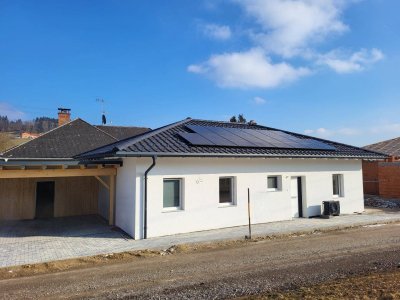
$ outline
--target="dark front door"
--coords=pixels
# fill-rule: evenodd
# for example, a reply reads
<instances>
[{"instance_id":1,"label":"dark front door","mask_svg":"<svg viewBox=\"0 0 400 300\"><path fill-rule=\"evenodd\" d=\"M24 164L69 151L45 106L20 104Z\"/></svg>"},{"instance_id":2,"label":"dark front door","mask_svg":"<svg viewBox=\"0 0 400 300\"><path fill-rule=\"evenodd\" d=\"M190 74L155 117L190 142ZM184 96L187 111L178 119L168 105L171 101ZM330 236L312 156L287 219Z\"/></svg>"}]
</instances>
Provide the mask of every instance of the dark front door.
<instances>
[{"instance_id":1,"label":"dark front door","mask_svg":"<svg viewBox=\"0 0 400 300\"><path fill-rule=\"evenodd\" d=\"M299 217L303 217L303 210L302 191L302 179L301 177L297 177L297 181L298 197L298 207Z\"/></svg>"},{"instance_id":2,"label":"dark front door","mask_svg":"<svg viewBox=\"0 0 400 300\"><path fill-rule=\"evenodd\" d=\"M49 181L45 182L37 182L36 195L36 213L35 218L50 218L54 217L54 201L55 189L55 185L54 181Z\"/></svg>"}]
</instances>

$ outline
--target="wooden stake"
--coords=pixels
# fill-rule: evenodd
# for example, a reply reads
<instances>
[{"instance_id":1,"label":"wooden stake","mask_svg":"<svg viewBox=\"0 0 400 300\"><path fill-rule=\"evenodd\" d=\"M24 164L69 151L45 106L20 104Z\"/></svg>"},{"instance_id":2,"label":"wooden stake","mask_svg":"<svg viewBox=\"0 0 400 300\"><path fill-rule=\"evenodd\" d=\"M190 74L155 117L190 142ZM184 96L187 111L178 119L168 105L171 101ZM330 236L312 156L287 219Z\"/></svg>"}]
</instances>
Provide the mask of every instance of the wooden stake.
<instances>
[{"instance_id":1,"label":"wooden stake","mask_svg":"<svg viewBox=\"0 0 400 300\"><path fill-rule=\"evenodd\" d=\"M250 190L248 187L248 223L249 235L244 237L247 239L251 239L252 238L251 233L251 218L250 201Z\"/></svg>"}]
</instances>

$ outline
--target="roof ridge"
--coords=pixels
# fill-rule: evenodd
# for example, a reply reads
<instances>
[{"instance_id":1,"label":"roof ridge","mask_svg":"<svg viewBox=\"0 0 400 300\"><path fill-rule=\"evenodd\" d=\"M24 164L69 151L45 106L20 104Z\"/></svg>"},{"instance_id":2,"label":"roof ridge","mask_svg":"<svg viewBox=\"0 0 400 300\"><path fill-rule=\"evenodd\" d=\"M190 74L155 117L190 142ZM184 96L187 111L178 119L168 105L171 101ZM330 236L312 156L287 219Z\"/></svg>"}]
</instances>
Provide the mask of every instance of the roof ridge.
<instances>
[{"instance_id":1,"label":"roof ridge","mask_svg":"<svg viewBox=\"0 0 400 300\"><path fill-rule=\"evenodd\" d=\"M46 132L45 132L38 137L36 138L41 138L41 137L46 135L67 125L76 121L80 120L86 122L84 123L88 123L80 118L75 118L77 119L72 120L54 128ZM9 149L2 153L2 155L3 155L15 149L25 145L34 141L36 139L32 139L28 141L19 145L13 147Z\"/></svg>"},{"instance_id":2,"label":"roof ridge","mask_svg":"<svg viewBox=\"0 0 400 300\"><path fill-rule=\"evenodd\" d=\"M202 119L190 119L193 121L207 122L214 123L218 123L234 125L240 125L257 126L263 126L256 123L254 124L249 124L248 122L244 123L237 122L223 121L210 120Z\"/></svg>"},{"instance_id":3,"label":"roof ridge","mask_svg":"<svg viewBox=\"0 0 400 300\"><path fill-rule=\"evenodd\" d=\"M188 122L192 120L194 120L190 118L186 118L186 119L166 125L144 133L136 136L125 139L120 141L122 144L122 146L117 146L118 150L122 150L123 149L129 145L133 145L133 144L141 141L147 138L149 138L164 131L174 127Z\"/></svg>"},{"instance_id":4,"label":"roof ridge","mask_svg":"<svg viewBox=\"0 0 400 300\"><path fill-rule=\"evenodd\" d=\"M97 130L109 136L114 139L114 140L119 141L117 138L106 132L100 129L95 125L93 125L82 119L80 119L84 122Z\"/></svg>"},{"instance_id":5,"label":"roof ridge","mask_svg":"<svg viewBox=\"0 0 400 300\"><path fill-rule=\"evenodd\" d=\"M137 128L150 129L149 127L139 126L128 126L112 125L92 125L97 128L100 127L100 128L103 127L111 127L126 128L135 128L135 129Z\"/></svg>"}]
</instances>

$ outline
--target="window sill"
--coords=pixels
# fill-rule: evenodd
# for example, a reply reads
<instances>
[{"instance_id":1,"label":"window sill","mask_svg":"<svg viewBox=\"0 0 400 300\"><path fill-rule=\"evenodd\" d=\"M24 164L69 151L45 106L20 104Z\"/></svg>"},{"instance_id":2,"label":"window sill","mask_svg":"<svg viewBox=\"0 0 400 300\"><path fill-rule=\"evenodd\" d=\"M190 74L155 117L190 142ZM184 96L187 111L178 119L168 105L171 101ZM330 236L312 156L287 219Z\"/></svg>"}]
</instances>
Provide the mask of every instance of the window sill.
<instances>
[{"instance_id":1,"label":"window sill","mask_svg":"<svg viewBox=\"0 0 400 300\"><path fill-rule=\"evenodd\" d=\"M238 206L234 203L220 203L218 207L219 208L235 207Z\"/></svg>"},{"instance_id":2,"label":"window sill","mask_svg":"<svg viewBox=\"0 0 400 300\"><path fill-rule=\"evenodd\" d=\"M267 192L279 192L283 190L280 189L267 189Z\"/></svg>"},{"instance_id":3,"label":"window sill","mask_svg":"<svg viewBox=\"0 0 400 300\"><path fill-rule=\"evenodd\" d=\"M185 211L181 208L179 207L176 208L164 208L162 211L162 213L179 212Z\"/></svg>"},{"instance_id":4,"label":"window sill","mask_svg":"<svg viewBox=\"0 0 400 300\"><path fill-rule=\"evenodd\" d=\"M331 198L335 199L344 198L344 196L338 195L333 195L333 197Z\"/></svg>"}]
</instances>

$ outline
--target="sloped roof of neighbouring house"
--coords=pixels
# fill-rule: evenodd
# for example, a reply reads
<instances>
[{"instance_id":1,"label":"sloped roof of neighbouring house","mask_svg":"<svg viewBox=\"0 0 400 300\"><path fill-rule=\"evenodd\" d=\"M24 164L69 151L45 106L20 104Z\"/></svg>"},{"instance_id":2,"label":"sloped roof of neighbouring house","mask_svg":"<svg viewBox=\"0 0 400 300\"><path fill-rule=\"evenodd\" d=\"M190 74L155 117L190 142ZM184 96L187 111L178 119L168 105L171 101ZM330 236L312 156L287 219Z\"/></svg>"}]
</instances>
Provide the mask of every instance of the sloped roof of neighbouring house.
<instances>
[{"instance_id":1,"label":"sloped roof of neighbouring house","mask_svg":"<svg viewBox=\"0 0 400 300\"><path fill-rule=\"evenodd\" d=\"M95 126L95 127L107 133L115 138L119 140L121 140L135 136L149 131L150 129L151 128L141 127L116 126L96 125Z\"/></svg>"},{"instance_id":2,"label":"sloped roof of neighbouring house","mask_svg":"<svg viewBox=\"0 0 400 300\"><path fill-rule=\"evenodd\" d=\"M369 145L363 147L363 149L379 152L387 155L392 156L400 157L400 137L392 139L388 140L387 140Z\"/></svg>"},{"instance_id":3,"label":"sloped roof of neighbouring house","mask_svg":"<svg viewBox=\"0 0 400 300\"><path fill-rule=\"evenodd\" d=\"M127 136L133 136L151 130L147 128L137 127L126 127L99 126L94 126L79 118L72 121L45 133L39 137L28 142L8 150L3 153L2 158L15 159L71 159L78 154L92 150L118 141ZM107 127L107 130L103 130L104 127Z\"/></svg>"},{"instance_id":4,"label":"sloped roof of neighbouring house","mask_svg":"<svg viewBox=\"0 0 400 300\"><path fill-rule=\"evenodd\" d=\"M385 155L356 147L295 133L258 125L200 120L188 118L187 119L153 130L135 137L123 140L80 155L81 158L94 158L117 157L134 156L138 157L143 156L155 156L165 157L194 156L201 157L205 156L216 157L228 156L235 157L306 157L315 158L319 157L332 158L349 158L382 159L386 158ZM251 143L245 146L240 146L231 144L235 142L226 141L220 144L210 142L200 136L196 136L196 128L200 129L215 131L226 131L240 135L240 132L246 132L241 136L239 136L239 142L247 138L248 134L274 136L280 135L287 139L293 140L297 145L306 144L314 144L316 149L304 148L300 146L291 147L286 145L269 147L263 147L261 142L256 138L252 137L253 143L258 141L261 143L256 146L250 146ZM204 143L195 143L197 138ZM193 142L188 141L194 136Z\"/></svg>"}]
</instances>

